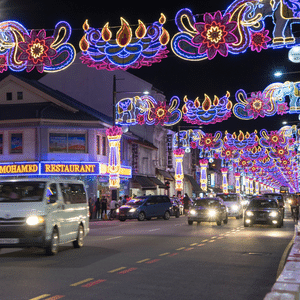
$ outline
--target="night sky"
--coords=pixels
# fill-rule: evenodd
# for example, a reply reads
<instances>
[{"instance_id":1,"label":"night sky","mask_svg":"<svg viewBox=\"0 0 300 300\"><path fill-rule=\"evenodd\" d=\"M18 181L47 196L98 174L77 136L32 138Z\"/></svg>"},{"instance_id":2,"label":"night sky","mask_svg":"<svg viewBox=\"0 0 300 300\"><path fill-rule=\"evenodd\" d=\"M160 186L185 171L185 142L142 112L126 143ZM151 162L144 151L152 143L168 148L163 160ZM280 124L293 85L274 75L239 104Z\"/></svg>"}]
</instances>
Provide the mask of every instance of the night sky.
<instances>
[{"instance_id":1,"label":"night sky","mask_svg":"<svg viewBox=\"0 0 300 300\"><path fill-rule=\"evenodd\" d=\"M161 63L135 70L130 69L131 73L153 84L154 87L162 91L168 100L176 94L181 100L186 95L193 100L197 97L202 100L206 92L212 99L216 94L220 99L228 90L231 94L230 100L235 103L234 94L239 89L243 89L248 93L262 90L270 84L279 81L297 81L300 77L300 69L298 65L289 61L287 49L263 50L259 53L253 52L249 49L245 53L237 55L228 54L228 57L223 57L218 54L212 61L207 60L196 62L184 61L173 54L170 45L168 45L169 53L168 58L163 59ZM199 14L197 21L202 22L204 12L214 12L218 10L224 11L231 2L223 0L213 1L165 1L166 5L158 1L86 1L76 1L54 0L50 1L24 0L0 0L0 11L1 21L10 20L16 20L29 29L48 29L50 34L56 23L62 20L69 22L73 30L70 42L78 49L78 44L83 34L82 25L87 18L91 27L102 28L107 21L112 26L120 26L120 17L124 18L131 24L137 24L138 18L146 24L158 21L161 13L165 14L167 21L164 26L169 32L171 37L178 32L174 19L177 12L183 8L189 8L195 14ZM223 131L227 129L231 132L240 130L244 131L265 128L269 130L280 129L282 120L286 120L295 123L298 119L298 115L285 115L277 117L259 118L253 121L242 121L233 116L228 120L218 124L204 127L205 132ZM274 78L273 73L278 69L288 72L295 72L299 70L299 74L288 74L279 79ZM36 71L29 74L24 71L18 75L32 77L38 75ZM294 36L300 36L299 30L295 27ZM268 26L272 23L267 21Z\"/></svg>"}]
</instances>

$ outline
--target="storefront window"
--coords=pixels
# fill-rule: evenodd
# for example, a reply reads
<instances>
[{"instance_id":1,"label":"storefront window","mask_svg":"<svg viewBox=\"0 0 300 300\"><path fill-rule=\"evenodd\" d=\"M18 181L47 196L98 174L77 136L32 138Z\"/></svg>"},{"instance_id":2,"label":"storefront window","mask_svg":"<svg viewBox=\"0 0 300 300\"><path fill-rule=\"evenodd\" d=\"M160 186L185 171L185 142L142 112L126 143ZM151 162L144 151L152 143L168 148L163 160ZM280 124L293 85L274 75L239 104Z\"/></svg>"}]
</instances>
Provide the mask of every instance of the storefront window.
<instances>
[{"instance_id":1,"label":"storefront window","mask_svg":"<svg viewBox=\"0 0 300 300\"><path fill-rule=\"evenodd\" d=\"M49 152L58 153L85 153L87 152L86 141L86 135L84 134L77 134L57 133L50 133L49 136Z\"/></svg>"},{"instance_id":2,"label":"storefront window","mask_svg":"<svg viewBox=\"0 0 300 300\"><path fill-rule=\"evenodd\" d=\"M17 133L15 134L11 134L11 138L10 151L11 154L19 154L23 153L23 137L22 133Z\"/></svg>"}]
</instances>

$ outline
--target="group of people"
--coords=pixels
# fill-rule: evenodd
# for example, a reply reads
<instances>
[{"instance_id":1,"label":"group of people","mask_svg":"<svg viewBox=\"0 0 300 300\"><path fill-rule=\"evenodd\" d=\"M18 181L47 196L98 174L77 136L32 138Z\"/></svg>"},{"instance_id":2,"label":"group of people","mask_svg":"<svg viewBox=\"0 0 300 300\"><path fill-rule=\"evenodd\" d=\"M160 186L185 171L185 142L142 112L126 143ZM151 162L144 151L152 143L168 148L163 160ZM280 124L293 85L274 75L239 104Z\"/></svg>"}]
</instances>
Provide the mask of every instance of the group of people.
<instances>
[{"instance_id":1,"label":"group of people","mask_svg":"<svg viewBox=\"0 0 300 300\"><path fill-rule=\"evenodd\" d=\"M91 219L105 219L105 215L106 217L107 215L108 208L110 211L111 216L115 213L116 209L122 205L126 204L126 202L130 200L129 196L125 195L124 198L120 197L118 201L117 201L113 199L109 202L109 201L105 195L100 198L95 199L94 201L90 196L89 201L90 220Z\"/></svg>"}]
</instances>

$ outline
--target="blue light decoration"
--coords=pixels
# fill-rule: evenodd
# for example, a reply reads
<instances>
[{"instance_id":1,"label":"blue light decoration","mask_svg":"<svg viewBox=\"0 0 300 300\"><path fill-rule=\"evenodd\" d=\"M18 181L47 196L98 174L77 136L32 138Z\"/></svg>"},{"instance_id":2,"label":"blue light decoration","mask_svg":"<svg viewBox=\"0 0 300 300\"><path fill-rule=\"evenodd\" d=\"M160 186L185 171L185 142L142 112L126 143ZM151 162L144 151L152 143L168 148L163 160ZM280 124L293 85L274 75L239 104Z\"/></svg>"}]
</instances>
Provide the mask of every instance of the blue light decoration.
<instances>
[{"instance_id":1,"label":"blue light decoration","mask_svg":"<svg viewBox=\"0 0 300 300\"><path fill-rule=\"evenodd\" d=\"M179 57L186 60L195 61L206 59L213 59L218 54L226 57L228 53L233 54L243 53L249 48L253 51L261 52L262 49L275 48L290 48L299 44L293 35L292 26L294 24L300 23L300 5L298 0L278 0L274 1L266 0L255 1L243 0L237 0L232 2L223 14L218 10L214 15L206 12L203 17L203 22L197 22L198 15L194 15L191 10L186 8L182 9L176 14L175 21L179 32L175 34L171 41L172 51ZM269 31L265 27L265 18L272 18L273 24L272 36L269 36Z\"/></svg>"},{"instance_id":2,"label":"blue light decoration","mask_svg":"<svg viewBox=\"0 0 300 300\"><path fill-rule=\"evenodd\" d=\"M116 107L115 124L121 126L144 125L142 124L152 125L156 125L171 126L177 124L182 118L182 113L180 109L179 110L180 101L178 97L172 97L168 106L165 102L158 101L149 95L144 95L140 97L138 96L131 98L124 98L120 100L116 103Z\"/></svg>"},{"instance_id":3,"label":"blue light decoration","mask_svg":"<svg viewBox=\"0 0 300 300\"><path fill-rule=\"evenodd\" d=\"M87 19L83 26L85 33L79 44L82 54L81 59L83 63L100 70L100 69L113 70L117 69L126 70L129 68L137 69L143 66L150 66L154 63L157 63L167 56L168 51L166 47L170 38L167 30L163 26L166 21L165 15L161 14L159 21L154 23L147 27L143 22L139 20L139 24L135 32L135 36L133 36L132 30L128 22L123 18L121 18L121 26L116 35L116 40L112 39L113 34L109 27L109 22L101 29L90 28Z\"/></svg>"},{"instance_id":4,"label":"blue light decoration","mask_svg":"<svg viewBox=\"0 0 300 300\"><path fill-rule=\"evenodd\" d=\"M214 124L218 122L221 122L228 119L231 115L232 102L229 100L230 94L228 91L225 96L224 96L219 99L216 95L212 102L209 96L205 94L205 98L201 105L198 97L194 101L190 100L185 96L183 101L185 102L182 108L183 118L182 118L185 122L193 124L200 125Z\"/></svg>"},{"instance_id":5,"label":"blue light decoration","mask_svg":"<svg viewBox=\"0 0 300 300\"><path fill-rule=\"evenodd\" d=\"M20 72L26 69L27 72L31 72L35 67L39 73L48 72L55 72L63 70L72 64L75 58L76 51L73 45L68 43L72 31L70 25L66 22L63 21L56 24L53 35L46 37L46 30L42 29L38 31L36 30L27 31L26 27L15 21L5 21L0 23L0 74L8 70Z\"/></svg>"}]
</instances>

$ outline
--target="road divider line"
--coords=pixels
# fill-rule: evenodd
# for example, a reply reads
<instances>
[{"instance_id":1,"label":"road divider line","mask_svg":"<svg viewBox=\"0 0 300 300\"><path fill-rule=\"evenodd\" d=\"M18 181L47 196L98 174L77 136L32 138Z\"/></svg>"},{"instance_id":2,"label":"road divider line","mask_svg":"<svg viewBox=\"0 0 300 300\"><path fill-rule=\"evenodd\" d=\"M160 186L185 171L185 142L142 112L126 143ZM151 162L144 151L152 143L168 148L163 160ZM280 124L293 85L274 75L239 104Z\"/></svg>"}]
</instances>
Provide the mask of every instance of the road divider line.
<instances>
[{"instance_id":1,"label":"road divider line","mask_svg":"<svg viewBox=\"0 0 300 300\"><path fill-rule=\"evenodd\" d=\"M204 240L200 241L203 243L208 241L208 239L206 239Z\"/></svg>"},{"instance_id":2,"label":"road divider line","mask_svg":"<svg viewBox=\"0 0 300 300\"><path fill-rule=\"evenodd\" d=\"M214 239L209 241L207 241L211 243L217 241Z\"/></svg>"},{"instance_id":3,"label":"road divider line","mask_svg":"<svg viewBox=\"0 0 300 300\"><path fill-rule=\"evenodd\" d=\"M192 247L188 248L187 248L183 251L189 251L195 249Z\"/></svg>"},{"instance_id":4,"label":"road divider line","mask_svg":"<svg viewBox=\"0 0 300 300\"><path fill-rule=\"evenodd\" d=\"M112 273L120 271L126 269L126 267L122 267L108 271L108 273Z\"/></svg>"},{"instance_id":5,"label":"road divider line","mask_svg":"<svg viewBox=\"0 0 300 300\"><path fill-rule=\"evenodd\" d=\"M55 300L60 299L66 296L62 295L57 295L46 299L44 300Z\"/></svg>"},{"instance_id":6,"label":"road divider line","mask_svg":"<svg viewBox=\"0 0 300 300\"><path fill-rule=\"evenodd\" d=\"M47 297L51 295L52 294L44 294L39 296L38 296L34 298L29 299L31 300L39 300Z\"/></svg>"},{"instance_id":7,"label":"road divider line","mask_svg":"<svg viewBox=\"0 0 300 300\"><path fill-rule=\"evenodd\" d=\"M150 260L150 258L148 258L135 262L138 263L142 263Z\"/></svg>"},{"instance_id":8,"label":"road divider line","mask_svg":"<svg viewBox=\"0 0 300 300\"><path fill-rule=\"evenodd\" d=\"M170 254L170 252L166 252L166 253L159 254L159 256L164 256Z\"/></svg>"},{"instance_id":9,"label":"road divider line","mask_svg":"<svg viewBox=\"0 0 300 300\"><path fill-rule=\"evenodd\" d=\"M178 251L185 249L185 247L180 247L182 248L175 249Z\"/></svg>"},{"instance_id":10,"label":"road divider line","mask_svg":"<svg viewBox=\"0 0 300 300\"><path fill-rule=\"evenodd\" d=\"M147 261L146 264L151 264L159 261L162 259L152 259L154 260Z\"/></svg>"},{"instance_id":11,"label":"road divider line","mask_svg":"<svg viewBox=\"0 0 300 300\"><path fill-rule=\"evenodd\" d=\"M199 243L194 243L190 244L190 246L194 246L198 244Z\"/></svg>"},{"instance_id":12,"label":"road divider line","mask_svg":"<svg viewBox=\"0 0 300 300\"><path fill-rule=\"evenodd\" d=\"M148 231L150 232L157 231L161 229L159 228L155 228L157 229L152 229Z\"/></svg>"},{"instance_id":13,"label":"road divider line","mask_svg":"<svg viewBox=\"0 0 300 300\"><path fill-rule=\"evenodd\" d=\"M136 270L138 269L133 267L119 272L117 273L119 274L126 274L135 270Z\"/></svg>"},{"instance_id":14,"label":"road divider line","mask_svg":"<svg viewBox=\"0 0 300 300\"><path fill-rule=\"evenodd\" d=\"M196 245L199 247L206 245L205 244L205 243L201 243L201 244Z\"/></svg>"},{"instance_id":15,"label":"road divider line","mask_svg":"<svg viewBox=\"0 0 300 300\"><path fill-rule=\"evenodd\" d=\"M105 239L106 240L111 240L121 238L123 236L115 236L117 237L113 237Z\"/></svg>"},{"instance_id":16,"label":"road divider line","mask_svg":"<svg viewBox=\"0 0 300 300\"><path fill-rule=\"evenodd\" d=\"M100 279L92 282L90 282L86 284L81 286L82 287L88 288L100 283L104 282L107 280L105 279Z\"/></svg>"},{"instance_id":17,"label":"road divider line","mask_svg":"<svg viewBox=\"0 0 300 300\"><path fill-rule=\"evenodd\" d=\"M70 286L77 286L90 281L94 279L95 278L88 278L86 279L85 279L81 281L71 284Z\"/></svg>"},{"instance_id":18,"label":"road divider line","mask_svg":"<svg viewBox=\"0 0 300 300\"><path fill-rule=\"evenodd\" d=\"M175 253L173 253L167 256L172 257L178 254L177 252Z\"/></svg>"}]
</instances>

